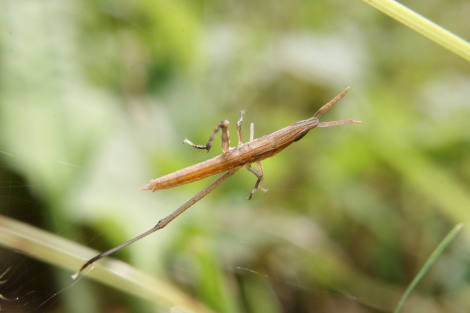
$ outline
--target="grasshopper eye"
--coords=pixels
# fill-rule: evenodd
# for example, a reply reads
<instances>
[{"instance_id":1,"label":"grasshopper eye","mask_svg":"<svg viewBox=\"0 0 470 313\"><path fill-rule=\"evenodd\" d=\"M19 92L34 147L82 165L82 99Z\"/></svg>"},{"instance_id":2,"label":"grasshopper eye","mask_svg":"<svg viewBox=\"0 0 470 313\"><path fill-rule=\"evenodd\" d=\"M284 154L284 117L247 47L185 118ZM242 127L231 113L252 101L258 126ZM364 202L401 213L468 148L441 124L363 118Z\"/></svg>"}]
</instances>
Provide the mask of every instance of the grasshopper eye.
<instances>
[{"instance_id":1,"label":"grasshopper eye","mask_svg":"<svg viewBox=\"0 0 470 313\"><path fill-rule=\"evenodd\" d=\"M295 142L303 138L309 131L309 129L305 130L304 130L297 135L294 140L294 142Z\"/></svg>"}]
</instances>

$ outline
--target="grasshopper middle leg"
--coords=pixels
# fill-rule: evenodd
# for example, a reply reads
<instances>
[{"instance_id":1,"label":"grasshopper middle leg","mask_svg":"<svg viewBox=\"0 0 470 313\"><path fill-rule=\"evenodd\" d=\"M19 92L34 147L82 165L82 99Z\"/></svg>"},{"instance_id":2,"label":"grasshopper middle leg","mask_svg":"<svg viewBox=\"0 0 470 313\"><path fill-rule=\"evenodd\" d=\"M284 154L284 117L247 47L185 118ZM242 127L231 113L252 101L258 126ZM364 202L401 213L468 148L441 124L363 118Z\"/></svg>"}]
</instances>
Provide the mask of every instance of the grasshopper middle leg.
<instances>
[{"instance_id":1,"label":"grasshopper middle leg","mask_svg":"<svg viewBox=\"0 0 470 313\"><path fill-rule=\"evenodd\" d=\"M223 152L226 152L230 150L230 141L228 128L229 126L229 120L224 120L218 123L211 135L207 144L205 145L197 145L185 138L184 143L186 143L197 149L204 149L208 151L211 149L213 141L219 130L221 130L221 143ZM257 177L257 180L254 187L251 191L247 199L250 200L255 192L259 189L266 193L267 189L261 187L264 178L263 174L263 170L260 162L258 160L257 165L258 169L251 167L251 164L246 165L246 168ZM240 113L240 118L236 124L237 130L238 142L238 146L243 145L242 131L241 126L245 112L243 109ZM254 125L252 122L250 125L250 141L254 141Z\"/></svg>"},{"instance_id":2,"label":"grasshopper middle leg","mask_svg":"<svg viewBox=\"0 0 470 313\"><path fill-rule=\"evenodd\" d=\"M217 125L211 135L207 144L205 145L198 145L194 144L190 141L188 139L184 139L184 143L186 143L197 149L204 149L208 151L212 148L212 144L219 129L221 129L221 143L223 152L226 152L230 150L230 141L228 128L230 124L228 120L224 120L217 124Z\"/></svg>"}]
</instances>

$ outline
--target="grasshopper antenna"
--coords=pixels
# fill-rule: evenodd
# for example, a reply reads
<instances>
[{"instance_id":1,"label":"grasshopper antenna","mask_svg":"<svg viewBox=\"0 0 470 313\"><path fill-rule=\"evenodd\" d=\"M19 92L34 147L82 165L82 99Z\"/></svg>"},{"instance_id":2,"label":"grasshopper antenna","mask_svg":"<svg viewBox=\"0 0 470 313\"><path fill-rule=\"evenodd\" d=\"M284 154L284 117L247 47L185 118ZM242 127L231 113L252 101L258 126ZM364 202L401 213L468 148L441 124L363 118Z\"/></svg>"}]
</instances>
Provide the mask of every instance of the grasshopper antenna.
<instances>
[{"instance_id":1,"label":"grasshopper antenna","mask_svg":"<svg viewBox=\"0 0 470 313\"><path fill-rule=\"evenodd\" d=\"M326 112L335 104L344 97L346 93L350 90L350 87L347 87L346 89L336 96L326 104L321 107L314 115L314 117L319 118ZM340 121L322 122L318 123L317 127L329 127L341 125L346 124L358 124L362 123L361 121L351 120L342 120Z\"/></svg>"}]
</instances>

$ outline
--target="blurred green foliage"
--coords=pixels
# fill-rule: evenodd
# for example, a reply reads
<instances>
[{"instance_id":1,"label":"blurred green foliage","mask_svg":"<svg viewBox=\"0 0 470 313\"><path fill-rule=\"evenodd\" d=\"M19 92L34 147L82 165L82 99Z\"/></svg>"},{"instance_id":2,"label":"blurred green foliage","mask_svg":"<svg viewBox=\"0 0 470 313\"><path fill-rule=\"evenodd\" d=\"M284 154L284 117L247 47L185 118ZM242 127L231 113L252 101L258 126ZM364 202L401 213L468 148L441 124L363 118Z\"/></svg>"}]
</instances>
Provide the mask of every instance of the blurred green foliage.
<instances>
[{"instance_id":1,"label":"blurred green foliage","mask_svg":"<svg viewBox=\"0 0 470 313\"><path fill-rule=\"evenodd\" d=\"M348 85L352 91L321 120L360 119L364 124L314 130L286 151L263 163L267 193L257 193L252 201L244 201L256 180L253 175L243 170L161 232L114 255L174 285L215 312L392 312L404 290L431 252L455 224L470 222L470 146L468 121L470 117L470 64L359 1L296 1L292 2L119 0L97 1L23 1L5 0L0 3L0 212L101 251L106 250L144 231L194 195L214 178L166 191L145 194L137 189L149 180L219 154L215 147L208 155L182 144L184 137L203 145L217 122L222 119L237 120L241 109L246 109L244 131L254 121L256 138L309 116ZM47 312L170 312L165 303L157 308L83 279L56 298L54 306L30 307L38 301L29 299L30 288L53 294L71 284L62 274L31 265L11 264L11 252L1 251L1 268L11 266L10 277L17 275L18 301L9 306ZM470 232L464 228L463 235L450 247L420 283L405 307L411 312L461 312L470 310L469 291ZM470 8L465 0L401 2L464 38L470 38ZM38 276L55 275L41 285Z\"/></svg>"}]
</instances>

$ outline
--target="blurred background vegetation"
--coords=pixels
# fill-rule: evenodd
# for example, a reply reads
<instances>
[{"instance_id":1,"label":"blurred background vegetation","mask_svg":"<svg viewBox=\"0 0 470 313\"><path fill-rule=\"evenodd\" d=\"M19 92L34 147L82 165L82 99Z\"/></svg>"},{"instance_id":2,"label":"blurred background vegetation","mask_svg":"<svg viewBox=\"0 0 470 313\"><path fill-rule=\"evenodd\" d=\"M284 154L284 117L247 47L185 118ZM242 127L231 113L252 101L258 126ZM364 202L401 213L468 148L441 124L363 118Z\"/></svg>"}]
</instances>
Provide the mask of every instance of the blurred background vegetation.
<instances>
[{"instance_id":1,"label":"blurred background vegetation","mask_svg":"<svg viewBox=\"0 0 470 313\"><path fill-rule=\"evenodd\" d=\"M458 223L470 223L470 101L470 66L467 62L360 1L167 1L155 0L57 1L1 1L0 7L0 213L103 252L148 229L216 178L154 193L138 191L147 181L219 154L218 143L209 154L182 144L184 137L203 145L220 119L237 120L241 109L246 109L244 129L247 137L248 124L254 121L256 138L309 116L348 85L352 91L321 120L360 119L364 124L314 130L286 151L263 163L268 193L256 193L252 201L245 200L256 178L243 170L162 231L113 255L173 286L215 312L392 312L400 296L437 244ZM0 295L17 300L0 303L9 312L188 312L169 303L155 305L84 278L70 287L69 272L5 248L0 251L0 273L10 267L0 288ZM415 290L405 306L406 312L468 312L470 308L470 233L468 224ZM465 39L470 38L468 0L410 0L401 2Z\"/></svg>"}]
</instances>

